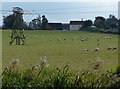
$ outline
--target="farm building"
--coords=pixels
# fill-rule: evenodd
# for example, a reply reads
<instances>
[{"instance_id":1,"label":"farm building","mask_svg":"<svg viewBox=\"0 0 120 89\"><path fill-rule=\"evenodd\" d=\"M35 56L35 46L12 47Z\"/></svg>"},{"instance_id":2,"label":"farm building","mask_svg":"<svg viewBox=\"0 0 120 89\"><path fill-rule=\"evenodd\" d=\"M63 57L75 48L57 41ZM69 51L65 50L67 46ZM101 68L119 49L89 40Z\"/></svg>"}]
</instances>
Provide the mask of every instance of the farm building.
<instances>
[{"instance_id":1,"label":"farm building","mask_svg":"<svg viewBox=\"0 0 120 89\"><path fill-rule=\"evenodd\" d=\"M62 30L62 23L48 23L47 28L49 30Z\"/></svg>"},{"instance_id":2,"label":"farm building","mask_svg":"<svg viewBox=\"0 0 120 89\"><path fill-rule=\"evenodd\" d=\"M80 30L84 24L84 21L70 21L70 30Z\"/></svg>"},{"instance_id":3,"label":"farm building","mask_svg":"<svg viewBox=\"0 0 120 89\"><path fill-rule=\"evenodd\" d=\"M65 23L62 24L63 30L69 30L69 24Z\"/></svg>"},{"instance_id":4,"label":"farm building","mask_svg":"<svg viewBox=\"0 0 120 89\"><path fill-rule=\"evenodd\" d=\"M118 21L118 27L120 30L120 18Z\"/></svg>"}]
</instances>

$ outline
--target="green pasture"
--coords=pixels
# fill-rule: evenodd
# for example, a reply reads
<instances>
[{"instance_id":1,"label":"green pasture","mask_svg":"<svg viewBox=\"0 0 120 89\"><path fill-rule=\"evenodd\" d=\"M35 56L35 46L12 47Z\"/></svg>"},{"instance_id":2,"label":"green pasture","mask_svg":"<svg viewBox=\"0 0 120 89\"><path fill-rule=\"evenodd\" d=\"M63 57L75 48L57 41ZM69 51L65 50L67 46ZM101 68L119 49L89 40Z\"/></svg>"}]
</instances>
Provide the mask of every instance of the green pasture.
<instances>
[{"instance_id":1,"label":"green pasture","mask_svg":"<svg viewBox=\"0 0 120 89\"><path fill-rule=\"evenodd\" d=\"M20 67L24 69L24 68L32 66L40 63L40 57L42 57L46 56L50 67L54 67L54 66L58 67L62 67L66 65L67 64L69 65L71 69L78 71L85 68L88 68L90 64L94 59L98 57L102 59L104 61L103 64L103 68L106 70L108 70L117 66L118 62L118 50L105 50L110 46L114 46L118 47L118 35L107 34L97 33L92 33L81 31L42 31L44 30L38 31L39 30L31 31L25 31L26 36L27 34L26 40L26 44L24 45L15 45L15 42L14 44L10 46L9 43L10 39L9 36L11 32L10 30L3 30L2 33L2 64L3 68L4 68L9 65L9 63L13 58L15 59L19 59L20 61ZM83 42L79 40L83 38L89 38L89 40ZM97 48L101 49L97 52L92 51L96 48ZM112 37L112 39L104 39L104 37L108 37L106 36ZM89 51L87 52L83 52L83 49L89 49ZM60 41L57 41L57 38L60 38ZM73 36L75 38L77 39L72 40ZM65 37L68 40L64 40ZM99 43L101 45L96 45ZM51 41L48 39L51 38ZM78 39L79 36L80 39ZM96 40L100 39L99 40L99 41Z\"/></svg>"}]
</instances>

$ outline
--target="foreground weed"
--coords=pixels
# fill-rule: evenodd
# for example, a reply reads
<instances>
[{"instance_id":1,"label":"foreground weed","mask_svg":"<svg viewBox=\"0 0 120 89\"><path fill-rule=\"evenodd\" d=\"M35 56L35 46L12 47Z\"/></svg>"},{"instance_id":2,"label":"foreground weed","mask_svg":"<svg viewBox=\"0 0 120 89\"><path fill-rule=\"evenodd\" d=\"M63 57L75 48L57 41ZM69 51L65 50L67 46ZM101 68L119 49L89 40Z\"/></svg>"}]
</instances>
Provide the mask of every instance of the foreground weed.
<instances>
[{"instance_id":1,"label":"foreground weed","mask_svg":"<svg viewBox=\"0 0 120 89\"><path fill-rule=\"evenodd\" d=\"M42 58L40 58L40 63L30 68L25 69L24 71L20 71L17 67L19 62L18 59L11 62L10 61L10 65L4 69L3 73L2 73L0 78L2 78L2 83L3 81L2 88L5 89L3 88L8 88L17 89L17 88L21 89L26 88L24 89L33 88L46 88L46 89L50 87L54 89L58 89L62 88L67 89L78 89L83 88L90 89L111 88L116 88L120 86L120 77L117 75L119 71L119 69L117 69L115 73L109 72L110 71L104 72L100 72L102 69L102 65L100 64L101 60L99 59L98 61L98 59L94 61L89 69L83 71L77 72L72 71L70 70L68 65L67 65L60 69L58 68L52 68L48 67L47 60L46 62L46 57ZM99 72L101 74L98 74Z\"/></svg>"}]
</instances>

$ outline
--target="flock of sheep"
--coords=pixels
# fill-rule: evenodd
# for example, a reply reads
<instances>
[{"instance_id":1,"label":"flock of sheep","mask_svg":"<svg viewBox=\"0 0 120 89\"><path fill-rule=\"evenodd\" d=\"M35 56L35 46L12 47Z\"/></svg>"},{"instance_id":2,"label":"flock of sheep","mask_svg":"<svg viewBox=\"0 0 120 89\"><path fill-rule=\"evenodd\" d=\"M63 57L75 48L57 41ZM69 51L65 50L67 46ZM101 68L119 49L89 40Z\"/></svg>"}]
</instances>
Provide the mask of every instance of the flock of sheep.
<instances>
[{"instance_id":1,"label":"flock of sheep","mask_svg":"<svg viewBox=\"0 0 120 89\"><path fill-rule=\"evenodd\" d=\"M94 37L88 38L89 37L84 38L78 37L73 37L71 40L73 41L77 39L83 42L86 41L91 40L89 39L94 39ZM107 48L105 49L107 50L117 50L117 47L115 46L111 46ZM58 38L55 40L59 41L63 40L66 41L68 39L66 38L62 39ZM97 48L93 49L94 52L98 52L100 49L101 48ZM104 37L104 39L112 39L112 37L106 36L108 37ZM88 50L90 49L84 49L81 51L86 52L90 51ZM97 41L97 45L100 45L99 40L98 38ZM51 37L50 39L49 37L49 41L52 41Z\"/></svg>"},{"instance_id":2,"label":"flock of sheep","mask_svg":"<svg viewBox=\"0 0 120 89\"><path fill-rule=\"evenodd\" d=\"M86 41L89 40L90 38L87 37L88 38L74 37L72 38L72 41L76 40L76 39L80 39L80 41ZM113 38L108 36L107 37L104 37L104 39L112 39ZM57 38L57 41L59 41L63 39ZM52 39L51 38L49 38L49 41L52 41ZM65 41L65 40L67 40L67 38L64 38L63 40ZM91 37L92 40L94 37ZM99 41L99 39L96 40ZM81 39L80 38L81 38Z\"/></svg>"},{"instance_id":3,"label":"flock of sheep","mask_svg":"<svg viewBox=\"0 0 120 89\"><path fill-rule=\"evenodd\" d=\"M117 47L115 46L112 47L112 46L109 47L105 50L117 50ZM101 49L100 48L96 48L92 51L97 52ZM83 49L84 52L88 52L90 50L86 49Z\"/></svg>"},{"instance_id":4,"label":"flock of sheep","mask_svg":"<svg viewBox=\"0 0 120 89\"><path fill-rule=\"evenodd\" d=\"M81 41L86 41L90 39L88 38L81 39L79 38L81 37L73 37L71 40L73 41L77 39L80 39L80 42ZM58 39L57 37L57 41L63 40L59 38ZM65 41L66 40L68 39L66 38L62 39ZM52 41L51 37L50 39L49 37L49 41Z\"/></svg>"}]
</instances>

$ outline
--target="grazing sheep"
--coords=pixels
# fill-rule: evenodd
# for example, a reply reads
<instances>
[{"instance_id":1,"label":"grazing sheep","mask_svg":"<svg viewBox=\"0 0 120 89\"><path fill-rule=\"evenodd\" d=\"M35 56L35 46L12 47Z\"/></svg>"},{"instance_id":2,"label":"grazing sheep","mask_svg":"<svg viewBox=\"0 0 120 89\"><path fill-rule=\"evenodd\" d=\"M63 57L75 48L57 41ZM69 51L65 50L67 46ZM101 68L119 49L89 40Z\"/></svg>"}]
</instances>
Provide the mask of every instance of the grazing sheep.
<instances>
[{"instance_id":1,"label":"grazing sheep","mask_svg":"<svg viewBox=\"0 0 120 89\"><path fill-rule=\"evenodd\" d=\"M109 36L105 37L108 39L109 39Z\"/></svg>"},{"instance_id":2,"label":"grazing sheep","mask_svg":"<svg viewBox=\"0 0 120 89\"><path fill-rule=\"evenodd\" d=\"M114 45L113 50L117 50L117 47L115 46Z\"/></svg>"},{"instance_id":3,"label":"grazing sheep","mask_svg":"<svg viewBox=\"0 0 120 89\"><path fill-rule=\"evenodd\" d=\"M84 41L84 39L81 39L81 41Z\"/></svg>"},{"instance_id":4,"label":"grazing sheep","mask_svg":"<svg viewBox=\"0 0 120 89\"><path fill-rule=\"evenodd\" d=\"M99 39L96 40L99 41Z\"/></svg>"},{"instance_id":5,"label":"grazing sheep","mask_svg":"<svg viewBox=\"0 0 120 89\"><path fill-rule=\"evenodd\" d=\"M106 37L103 38L106 39Z\"/></svg>"},{"instance_id":6,"label":"grazing sheep","mask_svg":"<svg viewBox=\"0 0 120 89\"><path fill-rule=\"evenodd\" d=\"M87 41L89 39L86 38L83 40Z\"/></svg>"},{"instance_id":7,"label":"grazing sheep","mask_svg":"<svg viewBox=\"0 0 120 89\"><path fill-rule=\"evenodd\" d=\"M95 52L98 52L99 50L99 48L94 49Z\"/></svg>"},{"instance_id":8,"label":"grazing sheep","mask_svg":"<svg viewBox=\"0 0 120 89\"><path fill-rule=\"evenodd\" d=\"M109 38L112 39L112 37Z\"/></svg>"},{"instance_id":9,"label":"grazing sheep","mask_svg":"<svg viewBox=\"0 0 120 89\"><path fill-rule=\"evenodd\" d=\"M50 41L53 39L49 38L49 42Z\"/></svg>"},{"instance_id":10,"label":"grazing sheep","mask_svg":"<svg viewBox=\"0 0 120 89\"><path fill-rule=\"evenodd\" d=\"M84 52L88 52L90 50L86 49L83 49Z\"/></svg>"},{"instance_id":11,"label":"grazing sheep","mask_svg":"<svg viewBox=\"0 0 120 89\"><path fill-rule=\"evenodd\" d=\"M76 37L73 38L76 39Z\"/></svg>"},{"instance_id":12,"label":"grazing sheep","mask_svg":"<svg viewBox=\"0 0 120 89\"><path fill-rule=\"evenodd\" d=\"M60 41L60 38L57 38L57 41Z\"/></svg>"},{"instance_id":13,"label":"grazing sheep","mask_svg":"<svg viewBox=\"0 0 120 89\"><path fill-rule=\"evenodd\" d=\"M85 38L88 40L89 40L89 38Z\"/></svg>"},{"instance_id":14,"label":"grazing sheep","mask_svg":"<svg viewBox=\"0 0 120 89\"><path fill-rule=\"evenodd\" d=\"M67 40L65 37L64 40Z\"/></svg>"},{"instance_id":15,"label":"grazing sheep","mask_svg":"<svg viewBox=\"0 0 120 89\"><path fill-rule=\"evenodd\" d=\"M111 46L106 49L108 50L112 50L114 48Z\"/></svg>"},{"instance_id":16,"label":"grazing sheep","mask_svg":"<svg viewBox=\"0 0 120 89\"><path fill-rule=\"evenodd\" d=\"M84 40L87 41L86 37Z\"/></svg>"},{"instance_id":17,"label":"grazing sheep","mask_svg":"<svg viewBox=\"0 0 120 89\"><path fill-rule=\"evenodd\" d=\"M99 43L96 45L101 45Z\"/></svg>"}]
</instances>

